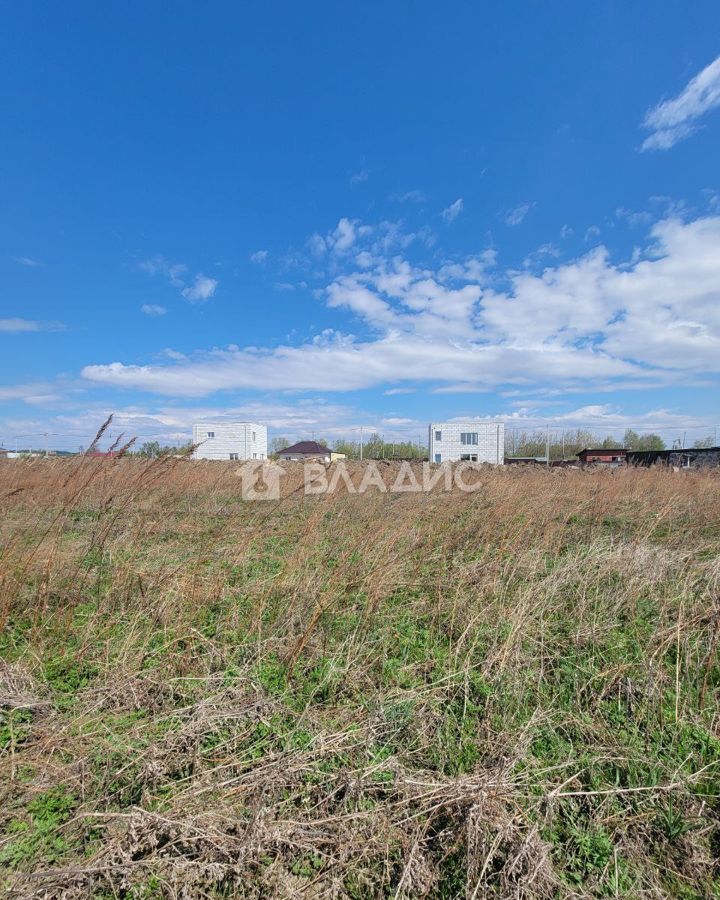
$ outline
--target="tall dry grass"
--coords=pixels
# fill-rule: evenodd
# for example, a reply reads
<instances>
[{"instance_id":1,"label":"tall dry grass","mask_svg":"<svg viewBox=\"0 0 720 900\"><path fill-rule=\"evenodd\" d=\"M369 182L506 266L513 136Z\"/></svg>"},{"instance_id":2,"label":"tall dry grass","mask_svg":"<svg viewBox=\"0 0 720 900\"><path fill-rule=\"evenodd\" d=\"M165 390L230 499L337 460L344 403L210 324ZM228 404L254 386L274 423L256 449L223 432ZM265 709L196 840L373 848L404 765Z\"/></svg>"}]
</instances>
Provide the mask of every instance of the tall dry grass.
<instances>
[{"instance_id":1,"label":"tall dry grass","mask_svg":"<svg viewBox=\"0 0 720 900\"><path fill-rule=\"evenodd\" d=\"M0 464L0 584L3 824L0 853L6 888L13 896L248 897L398 897L713 896L719 884L720 480L712 473L479 470L478 493L302 496L298 467L290 467L278 502L245 503L234 466L165 458L152 461L73 459ZM389 482L398 466L383 467Z\"/></svg>"}]
</instances>

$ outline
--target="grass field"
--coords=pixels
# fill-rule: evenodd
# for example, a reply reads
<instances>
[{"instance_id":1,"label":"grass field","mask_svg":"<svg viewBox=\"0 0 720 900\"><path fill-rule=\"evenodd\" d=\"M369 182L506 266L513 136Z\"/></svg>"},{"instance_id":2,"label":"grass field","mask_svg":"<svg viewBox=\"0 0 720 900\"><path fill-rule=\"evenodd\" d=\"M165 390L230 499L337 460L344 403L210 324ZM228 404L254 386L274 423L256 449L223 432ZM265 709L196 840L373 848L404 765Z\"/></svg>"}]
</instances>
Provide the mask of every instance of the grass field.
<instances>
[{"instance_id":1,"label":"grass field","mask_svg":"<svg viewBox=\"0 0 720 900\"><path fill-rule=\"evenodd\" d=\"M0 702L0 885L9 896L129 898L620 897L720 898L720 478L712 473L481 470L479 492L308 497L290 489L280 502L244 503L232 465L163 460L35 460L0 463Z\"/></svg>"}]
</instances>

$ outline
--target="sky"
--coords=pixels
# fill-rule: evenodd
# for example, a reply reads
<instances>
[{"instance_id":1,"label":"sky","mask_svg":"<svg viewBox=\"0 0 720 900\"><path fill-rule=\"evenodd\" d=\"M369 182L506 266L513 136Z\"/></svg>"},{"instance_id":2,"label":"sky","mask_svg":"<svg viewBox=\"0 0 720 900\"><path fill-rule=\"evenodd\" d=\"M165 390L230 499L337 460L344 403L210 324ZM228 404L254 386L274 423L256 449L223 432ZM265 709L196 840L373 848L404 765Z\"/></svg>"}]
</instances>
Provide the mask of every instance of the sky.
<instances>
[{"instance_id":1,"label":"sky","mask_svg":"<svg viewBox=\"0 0 720 900\"><path fill-rule=\"evenodd\" d=\"M389 440L425 440L428 421L503 419L509 429L588 427L620 436L626 426L690 440L714 434L720 418L720 11L716 0L582 3L571 0L509 0L495 4L403 0L349 4L152 2L47 4L4 3L0 48L0 446L43 446L71 449L86 445L109 412L116 432L173 443L189 438L193 421L249 420L267 424L271 437L349 439L376 429Z\"/></svg>"}]
</instances>

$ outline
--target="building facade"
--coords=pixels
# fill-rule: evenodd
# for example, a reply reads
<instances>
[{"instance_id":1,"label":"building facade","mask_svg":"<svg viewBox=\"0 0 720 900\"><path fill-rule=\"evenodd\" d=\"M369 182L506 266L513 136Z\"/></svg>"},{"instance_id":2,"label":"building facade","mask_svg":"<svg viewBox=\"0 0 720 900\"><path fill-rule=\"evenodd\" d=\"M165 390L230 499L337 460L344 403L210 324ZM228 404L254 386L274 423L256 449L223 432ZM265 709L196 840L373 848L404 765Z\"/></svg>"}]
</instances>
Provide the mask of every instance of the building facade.
<instances>
[{"instance_id":1,"label":"building facade","mask_svg":"<svg viewBox=\"0 0 720 900\"><path fill-rule=\"evenodd\" d=\"M193 425L193 444L198 445L193 454L193 459L220 460L267 460L267 427L256 423L241 422L223 423L204 422Z\"/></svg>"},{"instance_id":2,"label":"building facade","mask_svg":"<svg viewBox=\"0 0 720 900\"><path fill-rule=\"evenodd\" d=\"M504 423L447 422L445 423L430 423L429 428L429 461L435 463L466 461L499 465L504 464L504 452L505 430Z\"/></svg>"},{"instance_id":3,"label":"building facade","mask_svg":"<svg viewBox=\"0 0 720 900\"><path fill-rule=\"evenodd\" d=\"M314 441L302 441L278 452L278 458L287 461L295 461L316 460L328 464L345 458L345 454L336 452Z\"/></svg>"},{"instance_id":4,"label":"building facade","mask_svg":"<svg viewBox=\"0 0 720 900\"><path fill-rule=\"evenodd\" d=\"M617 467L624 464L627 454L627 450L623 448L586 448L577 453L578 460L584 465L600 465L612 467Z\"/></svg>"}]
</instances>

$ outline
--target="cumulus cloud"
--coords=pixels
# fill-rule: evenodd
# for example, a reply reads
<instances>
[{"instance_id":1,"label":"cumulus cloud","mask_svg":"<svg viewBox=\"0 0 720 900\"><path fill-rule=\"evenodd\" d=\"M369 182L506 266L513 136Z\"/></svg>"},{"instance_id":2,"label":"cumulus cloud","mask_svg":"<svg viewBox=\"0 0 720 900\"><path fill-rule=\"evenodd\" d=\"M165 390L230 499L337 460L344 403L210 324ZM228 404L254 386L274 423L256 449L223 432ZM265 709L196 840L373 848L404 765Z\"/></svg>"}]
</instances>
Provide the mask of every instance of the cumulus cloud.
<instances>
[{"instance_id":1,"label":"cumulus cloud","mask_svg":"<svg viewBox=\"0 0 720 900\"><path fill-rule=\"evenodd\" d=\"M457 200L441 211L441 216L446 223L451 223L459 216L463 209L464 203L462 198L458 198Z\"/></svg>"},{"instance_id":2,"label":"cumulus cloud","mask_svg":"<svg viewBox=\"0 0 720 900\"><path fill-rule=\"evenodd\" d=\"M251 262L258 264L262 264L266 262L269 255L269 251L265 249L261 249L252 253L250 257Z\"/></svg>"},{"instance_id":3,"label":"cumulus cloud","mask_svg":"<svg viewBox=\"0 0 720 900\"><path fill-rule=\"evenodd\" d=\"M184 298L191 302L205 302L213 296L219 283L216 279L211 278L200 273L196 275L192 284L182 289L181 293Z\"/></svg>"},{"instance_id":4,"label":"cumulus cloud","mask_svg":"<svg viewBox=\"0 0 720 900\"><path fill-rule=\"evenodd\" d=\"M175 364L129 365L119 361L85 366L83 377L95 383L146 390L169 395L204 396L219 390L354 390L412 382L480 389L529 385L561 385L568 390L602 384L641 386L685 382L720 370L720 217L709 216L686 222L676 219L661 219L650 231L647 249L628 260L612 261L606 248L599 247L573 260L534 271L495 271L493 250L459 263L445 263L434 269L417 267L396 253L383 257L371 252L363 267L353 267L353 258L345 257L346 269L332 278L321 296L330 307L344 311L365 326L364 338L327 330L313 342L264 348L229 347L196 354Z\"/></svg>"},{"instance_id":5,"label":"cumulus cloud","mask_svg":"<svg viewBox=\"0 0 720 900\"><path fill-rule=\"evenodd\" d=\"M167 313L167 309L161 305L151 304L143 304L141 307L141 312L148 316L155 317L159 317L164 315Z\"/></svg>"},{"instance_id":6,"label":"cumulus cloud","mask_svg":"<svg viewBox=\"0 0 720 900\"><path fill-rule=\"evenodd\" d=\"M663 101L650 110L643 119L642 126L652 132L642 143L642 150L667 150L697 131L697 120L716 107L720 106L720 55L690 81L676 97Z\"/></svg>"},{"instance_id":7,"label":"cumulus cloud","mask_svg":"<svg viewBox=\"0 0 720 900\"><path fill-rule=\"evenodd\" d=\"M369 173L366 169L362 169L350 175L350 185L356 185L362 183L367 182L369 178Z\"/></svg>"}]
</instances>

